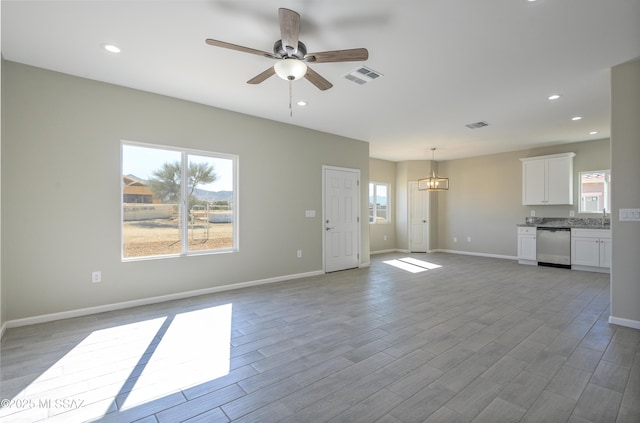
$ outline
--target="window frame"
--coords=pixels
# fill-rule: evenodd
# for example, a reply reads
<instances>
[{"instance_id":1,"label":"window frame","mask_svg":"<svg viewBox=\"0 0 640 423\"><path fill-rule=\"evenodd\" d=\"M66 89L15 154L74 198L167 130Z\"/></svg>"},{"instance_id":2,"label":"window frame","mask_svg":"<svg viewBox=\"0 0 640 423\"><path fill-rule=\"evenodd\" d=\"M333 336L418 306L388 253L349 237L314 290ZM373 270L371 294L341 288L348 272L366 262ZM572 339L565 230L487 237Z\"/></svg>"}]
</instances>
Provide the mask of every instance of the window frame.
<instances>
[{"instance_id":1,"label":"window frame","mask_svg":"<svg viewBox=\"0 0 640 423\"><path fill-rule=\"evenodd\" d=\"M391 224L391 209L390 205L391 189L391 184L386 182L381 182L369 181L369 209L370 211L368 219L370 224ZM386 189L386 218L382 221L378 221L378 186L384 186ZM371 189L373 185L373 202L371 202ZM373 209L373 214L371 213L371 209Z\"/></svg>"},{"instance_id":2,"label":"window frame","mask_svg":"<svg viewBox=\"0 0 640 423\"><path fill-rule=\"evenodd\" d=\"M585 214L599 214L603 213L602 207L600 210L586 210L584 206L583 196L590 194L583 191L583 187L582 176L585 174L589 174L600 173L604 174L604 187L602 191L602 196L603 208L610 213L611 203L611 170L587 170L578 172L579 198L578 213Z\"/></svg>"},{"instance_id":3,"label":"window frame","mask_svg":"<svg viewBox=\"0 0 640 423\"><path fill-rule=\"evenodd\" d=\"M122 262L149 260L180 257L239 252L239 197L238 193L239 181L239 156L235 154L215 152L181 147L131 141L121 139L120 146L120 243L121 252L120 256ZM180 153L181 173L181 181L188 181L189 161L189 156L199 156L209 158L231 160L232 192L231 206L232 218L232 247L198 250L189 250L189 230L180 230L181 252L172 254L161 254L145 256L125 257L124 221L124 185L122 181L124 174L124 152L125 146L154 149ZM188 210L189 203L188 189L189 183L180 183L180 198L178 206L180 219L179 228L189 227L189 213L184 213L183 210Z\"/></svg>"}]
</instances>

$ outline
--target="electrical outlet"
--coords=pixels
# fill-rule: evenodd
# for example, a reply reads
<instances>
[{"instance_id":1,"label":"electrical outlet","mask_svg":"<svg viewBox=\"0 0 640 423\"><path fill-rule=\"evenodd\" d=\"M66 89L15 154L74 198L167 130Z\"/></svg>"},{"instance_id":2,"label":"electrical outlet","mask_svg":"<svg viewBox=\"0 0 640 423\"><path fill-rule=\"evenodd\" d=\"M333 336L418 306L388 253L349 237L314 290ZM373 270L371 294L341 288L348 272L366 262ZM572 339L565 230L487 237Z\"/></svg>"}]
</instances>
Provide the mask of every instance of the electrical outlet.
<instances>
[{"instance_id":1,"label":"electrical outlet","mask_svg":"<svg viewBox=\"0 0 640 423\"><path fill-rule=\"evenodd\" d=\"M575 217L575 212L574 210L570 210L569 215L569 217Z\"/></svg>"},{"instance_id":2,"label":"electrical outlet","mask_svg":"<svg viewBox=\"0 0 640 423\"><path fill-rule=\"evenodd\" d=\"M467 242L470 243L471 243L471 238L469 235L467 238Z\"/></svg>"},{"instance_id":3,"label":"electrical outlet","mask_svg":"<svg viewBox=\"0 0 640 423\"><path fill-rule=\"evenodd\" d=\"M387 237L388 236L384 235L384 241L387 241Z\"/></svg>"},{"instance_id":4,"label":"electrical outlet","mask_svg":"<svg viewBox=\"0 0 640 423\"><path fill-rule=\"evenodd\" d=\"M530 216L533 217L535 217L536 213L535 215L535 210L531 210L530 212Z\"/></svg>"},{"instance_id":5,"label":"electrical outlet","mask_svg":"<svg viewBox=\"0 0 640 423\"><path fill-rule=\"evenodd\" d=\"M95 271L93 272L92 273L92 283L97 283L101 282L101 272L99 271Z\"/></svg>"},{"instance_id":6,"label":"electrical outlet","mask_svg":"<svg viewBox=\"0 0 640 423\"><path fill-rule=\"evenodd\" d=\"M457 243L457 237L453 237L453 242L456 243Z\"/></svg>"},{"instance_id":7,"label":"electrical outlet","mask_svg":"<svg viewBox=\"0 0 640 423\"><path fill-rule=\"evenodd\" d=\"M297 258L302 258L302 250L297 250Z\"/></svg>"}]
</instances>

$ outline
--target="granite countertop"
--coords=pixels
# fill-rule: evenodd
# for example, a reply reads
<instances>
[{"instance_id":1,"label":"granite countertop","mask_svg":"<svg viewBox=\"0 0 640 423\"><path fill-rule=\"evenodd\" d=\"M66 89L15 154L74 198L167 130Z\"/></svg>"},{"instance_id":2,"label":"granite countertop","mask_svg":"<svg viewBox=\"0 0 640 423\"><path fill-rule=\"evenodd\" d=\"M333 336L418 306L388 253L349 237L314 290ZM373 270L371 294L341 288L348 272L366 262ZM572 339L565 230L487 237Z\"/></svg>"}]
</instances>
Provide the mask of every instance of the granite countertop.
<instances>
[{"instance_id":1,"label":"granite countertop","mask_svg":"<svg viewBox=\"0 0 640 423\"><path fill-rule=\"evenodd\" d=\"M565 228L599 229L610 229L610 218L604 218L604 225L602 218L547 218L527 217L524 224L517 224L517 226L522 227Z\"/></svg>"}]
</instances>

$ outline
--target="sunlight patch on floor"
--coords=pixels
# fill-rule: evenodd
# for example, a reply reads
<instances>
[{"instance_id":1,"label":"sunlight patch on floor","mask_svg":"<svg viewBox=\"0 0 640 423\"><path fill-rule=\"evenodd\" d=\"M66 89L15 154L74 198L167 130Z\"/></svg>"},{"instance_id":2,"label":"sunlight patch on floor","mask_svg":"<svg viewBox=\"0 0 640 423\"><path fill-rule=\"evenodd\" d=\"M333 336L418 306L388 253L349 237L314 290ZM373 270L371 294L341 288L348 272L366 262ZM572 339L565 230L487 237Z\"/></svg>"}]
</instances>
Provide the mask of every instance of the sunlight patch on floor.
<instances>
[{"instance_id":1,"label":"sunlight patch on floor","mask_svg":"<svg viewBox=\"0 0 640 423\"><path fill-rule=\"evenodd\" d=\"M81 407L92 406L98 417L106 413L112 401L121 390L134 368L140 361L166 319L163 317L94 331L75 346L54 364L43 372L14 398L29 401L30 407L14 410L3 410L0 416L17 411L16 418L28 421L29 419L50 416L75 409L75 405ZM55 401L76 401L73 406L62 407ZM99 392L93 391L96 386L102 386ZM111 399L107 402L99 403L104 399Z\"/></svg>"},{"instance_id":2,"label":"sunlight patch on floor","mask_svg":"<svg viewBox=\"0 0 640 423\"><path fill-rule=\"evenodd\" d=\"M116 399L122 410L127 409L198 384L218 378L229 373L230 365L230 353L232 304L219 306L178 314L173 319L132 388L124 397Z\"/></svg>"},{"instance_id":3,"label":"sunlight patch on floor","mask_svg":"<svg viewBox=\"0 0 640 423\"><path fill-rule=\"evenodd\" d=\"M439 268L443 266L413 258L409 257L404 258L384 261L384 263L398 268L412 273L418 273L433 269Z\"/></svg>"},{"instance_id":4,"label":"sunlight patch on floor","mask_svg":"<svg viewBox=\"0 0 640 423\"><path fill-rule=\"evenodd\" d=\"M431 270L432 269L441 268L442 266L440 265L421 260L410 257L400 258L401 261L408 263Z\"/></svg>"},{"instance_id":5,"label":"sunlight patch on floor","mask_svg":"<svg viewBox=\"0 0 640 423\"><path fill-rule=\"evenodd\" d=\"M55 363L41 373L12 400L17 404L20 400L31 407L5 407L0 410L0 422L7 418L13 421L36 421L64 413L69 421L81 421L98 419L114 411L114 399L119 411L133 408L193 386L227 375L230 370L232 304L226 304L94 331L77 344L68 347L69 351ZM70 403L60 404L63 399Z\"/></svg>"}]
</instances>

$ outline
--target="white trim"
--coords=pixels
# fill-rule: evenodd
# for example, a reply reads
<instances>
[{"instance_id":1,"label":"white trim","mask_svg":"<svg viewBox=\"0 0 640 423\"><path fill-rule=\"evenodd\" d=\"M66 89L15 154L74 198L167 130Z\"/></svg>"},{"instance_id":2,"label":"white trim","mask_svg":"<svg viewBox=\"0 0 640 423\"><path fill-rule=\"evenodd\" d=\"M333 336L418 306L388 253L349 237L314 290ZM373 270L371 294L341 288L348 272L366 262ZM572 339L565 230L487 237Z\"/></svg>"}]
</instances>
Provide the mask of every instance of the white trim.
<instances>
[{"instance_id":1,"label":"white trim","mask_svg":"<svg viewBox=\"0 0 640 423\"><path fill-rule=\"evenodd\" d=\"M629 319L615 317L610 315L609 319L609 323L627 327L635 329L640 329L640 321L633 320Z\"/></svg>"},{"instance_id":2,"label":"white trim","mask_svg":"<svg viewBox=\"0 0 640 423\"><path fill-rule=\"evenodd\" d=\"M382 254L398 252L403 252L403 251L396 249L388 249L384 250L370 251L370 255Z\"/></svg>"},{"instance_id":3,"label":"white trim","mask_svg":"<svg viewBox=\"0 0 640 423\"><path fill-rule=\"evenodd\" d=\"M83 316L129 308L198 296L208 294L260 285L314 276L323 275L324 271L319 270L310 272L282 276L228 285L214 287L184 292L129 301L54 313L42 315L7 321L2 328L12 328Z\"/></svg>"},{"instance_id":4,"label":"white trim","mask_svg":"<svg viewBox=\"0 0 640 423\"><path fill-rule=\"evenodd\" d=\"M367 220L370 225L391 225L391 204L390 204L392 196L391 195L391 184L387 182L376 182L370 180L367 186L367 190L369 190L371 184L375 185L374 186L374 196L377 200L377 185L383 185L387 187L387 216L385 221L378 223L375 218L373 222L368 221L368 215ZM374 217L378 218L377 217L377 207L374 211Z\"/></svg>"},{"instance_id":5,"label":"white trim","mask_svg":"<svg viewBox=\"0 0 640 423\"><path fill-rule=\"evenodd\" d=\"M609 274L610 272L610 268L600 267L589 266L575 265L571 265L571 270L582 271L601 273Z\"/></svg>"},{"instance_id":6,"label":"white trim","mask_svg":"<svg viewBox=\"0 0 640 423\"><path fill-rule=\"evenodd\" d=\"M575 157L577 155L576 154L572 152L568 152L566 153L562 153L547 155L541 156L537 156L522 158L520 158L520 161L524 162L529 161L545 159L560 158L564 157L571 158Z\"/></svg>"},{"instance_id":7,"label":"white trim","mask_svg":"<svg viewBox=\"0 0 640 423\"><path fill-rule=\"evenodd\" d=\"M329 170L339 171L352 173L356 175L359 189L358 192L360 195L357 200L357 207L356 214L359 220L357 227L357 241L358 267L362 267L362 226L364 223L364 218L361 214L362 208L362 191L364 188L368 197L368 183L365 189L365 185L362 181L361 176L361 170L354 168L348 168L329 165L322 165L322 218L321 222L322 240L322 266L325 273L327 273L326 266L326 236L325 232L326 210L326 172ZM366 220L368 228L368 215Z\"/></svg>"},{"instance_id":8,"label":"white trim","mask_svg":"<svg viewBox=\"0 0 640 423\"><path fill-rule=\"evenodd\" d=\"M500 255L494 254L482 253L463 251L456 250L440 249L436 249L431 252L439 252L455 254L475 256L485 257L492 258L504 259L517 261L518 260L517 256Z\"/></svg>"}]
</instances>

